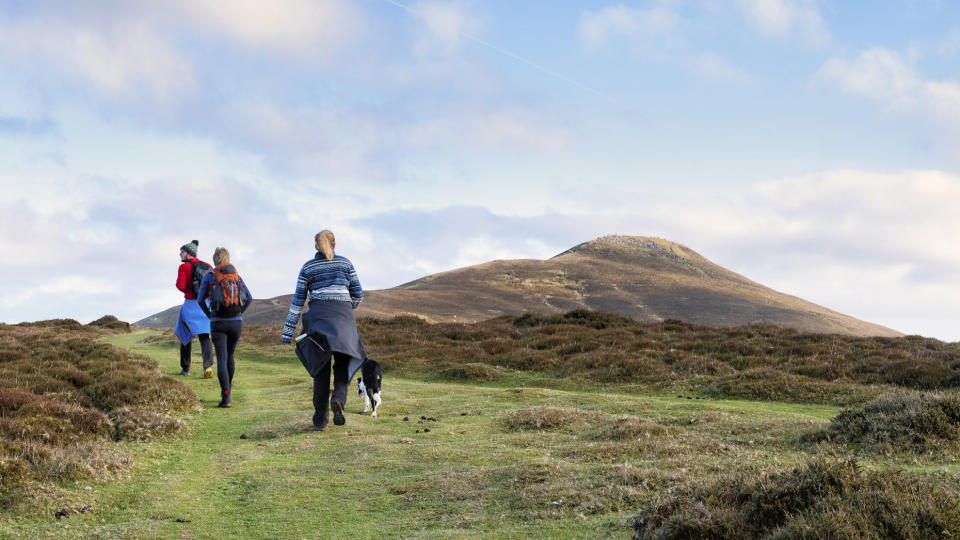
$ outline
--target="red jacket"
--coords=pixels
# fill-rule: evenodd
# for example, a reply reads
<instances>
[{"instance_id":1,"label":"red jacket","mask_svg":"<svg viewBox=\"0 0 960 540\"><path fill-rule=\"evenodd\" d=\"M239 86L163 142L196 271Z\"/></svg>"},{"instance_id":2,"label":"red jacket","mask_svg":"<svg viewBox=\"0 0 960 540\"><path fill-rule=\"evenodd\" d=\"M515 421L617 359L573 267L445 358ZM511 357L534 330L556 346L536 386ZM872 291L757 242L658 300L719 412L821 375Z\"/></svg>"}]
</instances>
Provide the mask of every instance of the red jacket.
<instances>
[{"instance_id":1,"label":"red jacket","mask_svg":"<svg viewBox=\"0 0 960 540\"><path fill-rule=\"evenodd\" d=\"M178 275L176 283L177 289L183 292L185 299L196 299L197 297L195 293L192 289L192 266L191 262L201 262L196 258L192 258L188 261L181 264L178 269Z\"/></svg>"}]
</instances>

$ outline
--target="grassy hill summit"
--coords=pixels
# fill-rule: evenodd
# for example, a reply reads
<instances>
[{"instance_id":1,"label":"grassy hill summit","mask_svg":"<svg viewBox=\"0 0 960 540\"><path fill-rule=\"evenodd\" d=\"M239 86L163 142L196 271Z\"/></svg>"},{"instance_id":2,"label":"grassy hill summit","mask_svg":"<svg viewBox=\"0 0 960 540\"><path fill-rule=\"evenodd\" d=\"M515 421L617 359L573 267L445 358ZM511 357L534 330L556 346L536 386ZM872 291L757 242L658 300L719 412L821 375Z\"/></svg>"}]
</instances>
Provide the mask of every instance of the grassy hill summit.
<instances>
[{"instance_id":1,"label":"grassy hill summit","mask_svg":"<svg viewBox=\"0 0 960 540\"><path fill-rule=\"evenodd\" d=\"M713 327L729 327L756 323L770 324L805 332L874 336L900 336L896 331L851 317L766 287L713 263L686 246L658 238L610 235L580 244L549 259L497 260L424 277L389 289L368 291L357 316L391 317L401 314L415 314L433 322L475 322L503 315L517 315L527 312L557 314L579 308L616 313L644 322L656 322L672 319ZM244 318L254 324L275 325L283 322L291 297L287 295L253 303ZM172 326L176 319L178 306L137 322L138 325L155 327Z\"/></svg>"}]
</instances>

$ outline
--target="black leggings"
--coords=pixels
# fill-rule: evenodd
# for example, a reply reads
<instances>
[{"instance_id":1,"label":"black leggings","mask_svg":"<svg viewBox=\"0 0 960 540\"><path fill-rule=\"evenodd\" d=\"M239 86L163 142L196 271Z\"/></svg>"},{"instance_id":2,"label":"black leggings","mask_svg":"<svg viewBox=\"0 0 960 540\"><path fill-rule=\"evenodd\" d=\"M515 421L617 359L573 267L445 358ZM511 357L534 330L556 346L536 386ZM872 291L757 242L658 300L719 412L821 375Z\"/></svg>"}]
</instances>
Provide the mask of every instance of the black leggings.
<instances>
[{"instance_id":1,"label":"black leggings","mask_svg":"<svg viewBox=\"0 0 960 540\"><path fill-rule=\"evenodd\" d=\"M217 360L217 374L219 383L223 392L230 391L235 368L234 353L241 334L242 326L242 320L220 320L211 322L211 335L216 352Z\"/></svg>"},{"instance_id":2,"label":"black leggings","mask_svg":"<svg viewBox=\"0 0 960 540\"><path fill-rule=\"evenodd\" d=\"M210 334L203 333L197 334L201 347L201 352L204 371L213 365ZM189 372L191 365L192 339L185 344L181 343L180 348L180 363L182 370Z\"/></svg>"},{"instance_id":3,"label":"black leggings","mask_svg":"<svg viewBox=\"0 0 960 540\"><path fill-rule=\"evenodd\" d=\"M313 419L313 424L319 427L325 427L328 422L329 414L328 395L331 402L336 401L342 405L346 403L348 382L347 374L350 358L349 356L343 356L333 353L329 362L314 379L313 403L315 408L315 413ZM334 388L332 396L330 396L330 377L331 365L334 376Z\"/></svg>"}]
</instances>

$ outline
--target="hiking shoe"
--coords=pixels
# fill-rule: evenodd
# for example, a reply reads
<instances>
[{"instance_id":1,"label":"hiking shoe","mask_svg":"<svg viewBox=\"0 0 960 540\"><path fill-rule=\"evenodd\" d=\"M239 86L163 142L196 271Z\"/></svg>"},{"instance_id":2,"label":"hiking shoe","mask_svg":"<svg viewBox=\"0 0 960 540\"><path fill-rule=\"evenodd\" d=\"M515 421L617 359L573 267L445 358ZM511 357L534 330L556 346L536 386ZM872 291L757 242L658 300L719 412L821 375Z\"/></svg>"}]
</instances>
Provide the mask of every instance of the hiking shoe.
<instances>
[{"instance_id":1,"label":"hiking shoe","mask_svg":"<svg viewBox=\"0 0 960 540\"><path fill-rule=\"evenodd\" d=\"M326 426L324 426L312 425L312 430L317 431L324 431L327 429Z\"/></svg>"},{"instance_id":2,"label":"hiking shoe","mask_svg":"<svg viewBox=\"0 0 960 540\"><path fill-rule=\"evenodd\" d=\"M190 374L189 370L181 370L181 371L179 374L179 375L184 376L186 376Z\"/></svg>"},{"instance_id":3,"label":"hiking shoe","mask_svg":"<svg viewBox=\"0 0 960 540\"><path fill-rule=\"evenodd\" d=\"M331 403L331 407L334 413L334 425L341 426L345 424L345 418L343 412L343 405L335 401Z\"/></svg>"},{"instance_id":4,"label":"hiking shoe","mask_svg":"<svg viewBox=\"0 0 960 540\"><path fill-rule=\"evenodd\" d=\"M210 368L206 368L204 371L203 378L207 379L211 379L213 375L213 370L211 366Z\"/></svg>"},{"instance_id":5,"label":"hiking shoe","mask_svg":"<svg viewBox=\"0 0 960 540\"><path fill-rule=\"evenodd\" d=\"M231 408L231 396L229 390L225 392L223 390L220 395L222 396L221 401L218 405L218 407L223 408Z\"/></svg>"}]
</instances>

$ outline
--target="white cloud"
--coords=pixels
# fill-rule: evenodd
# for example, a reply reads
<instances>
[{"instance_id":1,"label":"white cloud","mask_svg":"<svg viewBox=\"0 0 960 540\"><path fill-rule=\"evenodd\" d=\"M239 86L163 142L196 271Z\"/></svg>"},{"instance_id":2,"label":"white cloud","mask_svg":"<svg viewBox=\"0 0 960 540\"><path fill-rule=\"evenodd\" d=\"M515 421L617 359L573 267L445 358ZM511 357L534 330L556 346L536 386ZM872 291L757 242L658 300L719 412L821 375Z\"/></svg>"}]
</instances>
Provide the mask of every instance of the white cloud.
<instances>
[{"instance_id":1,"label":"white cloud","mask_svg":"<svg viewBox=\"0 0 960 540\"><path fill-rule=\"evenodd\" d=\"M579 34L582 42L592 49L605 45L611 38L626 37L641 42L658 38L669 34L675 30L680 20L678 15L670 9L661 5L648 9L637 9L620 4L595 11L587 11L581 15L579 23Z\"/></svg>"},{"instance_id":2,"label":"white cloud","mask_svg":"<svg viewBox=\"0 0 960 540\"><path fill-rule=\"evenodd\" d=\"M736 0L736 6L749 22L767 36L778 38L786 38L797 35L809 44L816 46L826 45L830 40L829 32L825 26L815 0Z\"/></svg>"},{"instance_id":3,"label":"white cloud","mask_svg":"<svg viewBox=\"0 0 960 540\"><path fill-rule=\"evenodd\" d=\"M115 284L105 278L100 278L83 275L68 275L57 277L47 282L38 284L34 286L9 290L2 298L2 303L6 306L17 306L38 296L48 295L65 296L96 296L112 290Z\"/></svg>"},{"instance_id":4,"label":"white cloud","mask_svg":"<svg viewBox=\"0 0 960 540\"><path fill-rule=\"evenodd\" d=\"M347 0L276 0L269 2L257 0L177 0L173 6L175 10L193 24L206 31L223 35L236 42L252 48L266 48L316 59L330 60L343 44L359 38L365 27L363 19L355 5Z\"/></svg>"},{"instance_id":5,"label":"white cloud","mask_svg":"<svg viewBox=\"0 0 960 540\"><path fill-rule=\"evenodd\" d=\"M872 48L862 52L854 61L837 58L829 59L820 69L815 78L836 85L845 92L870 98L893 110L919 110L934 120L954 128L960 128L960 82L928 80L918 74L913 64L897 52L882 48Z\"/></svg>"},{"instance_id":6,"label":"white cloud","mask_svg":"<svg viewBox=\"0 0 960 540\"><path fill-rule=\"evenodd\" d=\"M415 52L420 55L426 55L433 51L438 50L444 54L451 55L458 51L461 45L461 41L464 36L474 36L480 29L480 23L478 19L470 14L460 5L454 3L430 1L416 3L412 8L413 13L423 22L429 33L418 40L414 46Z\"/></svg>"},{"instance_id":7,"label":"white cloud","mask_svg":"<svg viewBox=\"0 0 960 540\"><path fill-rule=\"evenodd\" d=\"M9 61L20 62L29 61L28 67L32 68L37 61L45 62L64 72L73 74L100 92L111 97L135 98L143 95L159 102L169 102L194 89L195 77L191 61L150 25L136 20L109 19L98 24L58 19L41 21L27 18L17 20L0 18L0 56L6 56Z\"/></svg>"}]
</instances>

